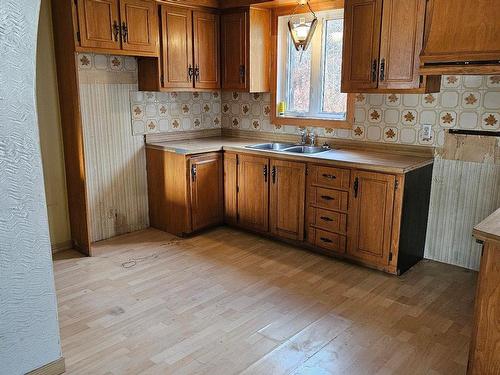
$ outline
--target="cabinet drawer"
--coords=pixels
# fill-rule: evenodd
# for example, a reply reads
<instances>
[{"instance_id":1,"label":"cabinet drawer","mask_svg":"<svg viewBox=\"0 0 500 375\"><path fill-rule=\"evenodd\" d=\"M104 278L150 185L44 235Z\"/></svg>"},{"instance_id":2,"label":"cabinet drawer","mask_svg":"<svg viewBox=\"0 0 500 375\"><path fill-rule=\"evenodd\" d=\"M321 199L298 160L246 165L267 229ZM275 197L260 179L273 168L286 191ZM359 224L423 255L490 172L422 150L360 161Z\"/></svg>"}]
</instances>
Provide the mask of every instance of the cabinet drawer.
<instances>
[{"instance_id":1,"label":"cabinet drawer","mask_svg":"<svg viewBox=\"0 0 500 375\"><path fill-rule=\"evenodd\" d=\"M322 229L333 232L346 234L347 226L347 215L342 213L331 211L313 207L309 207L309 224Z\"/></svg>"},{"instance_id":2,"label":"cabinet drawer","mask_svg":"<svg viewBox=\"0 0 500 375\"><path fill-rule=\"evenodd\" d=\"M326 187L335 188L349 189L350 183L350 171L346 169L342 169L338 168L322 166L312 165L310 168L311 184L318 185Z\"/></svg>"},{"instance_id":3,"label":"cabinet drawer","mask_svg":"<svg viewBox=\"0 0 500 375\"><path fill-rule=\"evenodd\" d=\"M338 253L345 253L346 249L346 237L342 235L321 230L320 229L310 228L309 233L309 241L316 246L324 249L331 250Z\"/></svg>"},{"instance_id":4,"label":"cabinet drawer","mask_svg":"<svg viewBox=\"0 0 500 375\"><path fill-rule=\"evenodd\" d=\"M312 204L321 208L331 209L334 210L347 211L348 207L348 193L344 191L323 188L317 187L311 187L309 193L309 202Z\"/></svg>"}]
</instances>

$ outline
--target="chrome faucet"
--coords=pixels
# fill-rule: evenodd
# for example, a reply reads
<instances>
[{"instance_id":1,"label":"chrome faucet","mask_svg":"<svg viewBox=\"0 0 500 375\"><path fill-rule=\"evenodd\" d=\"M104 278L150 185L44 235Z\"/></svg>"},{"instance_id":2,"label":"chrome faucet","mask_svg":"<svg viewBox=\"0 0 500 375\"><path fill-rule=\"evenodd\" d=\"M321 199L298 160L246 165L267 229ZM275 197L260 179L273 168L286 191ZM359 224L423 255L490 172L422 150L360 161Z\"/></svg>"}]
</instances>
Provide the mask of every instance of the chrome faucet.
<instances>
[{"instance_id":1,"label":"chrome faucet","mask_svg":"<svg viewBox=\"0 0 500 375\"><path fill-rule=\"evenodd\" d=\"M316 134L314 132L310 132L309 134L309 138L310 146L315 146L316 140Z\"/></svg>"},{"instance_id":2,"label":"chrome faucet","mask_svg":"<svg viewBox=\"0 0 500 375\"><path fill-rule=\"evenodd\" d=\"M300 141L299 144L302 145L306 145L307 141L307 137L308 135L306 129L299 128Z\"/></svg>"}]
</instances>

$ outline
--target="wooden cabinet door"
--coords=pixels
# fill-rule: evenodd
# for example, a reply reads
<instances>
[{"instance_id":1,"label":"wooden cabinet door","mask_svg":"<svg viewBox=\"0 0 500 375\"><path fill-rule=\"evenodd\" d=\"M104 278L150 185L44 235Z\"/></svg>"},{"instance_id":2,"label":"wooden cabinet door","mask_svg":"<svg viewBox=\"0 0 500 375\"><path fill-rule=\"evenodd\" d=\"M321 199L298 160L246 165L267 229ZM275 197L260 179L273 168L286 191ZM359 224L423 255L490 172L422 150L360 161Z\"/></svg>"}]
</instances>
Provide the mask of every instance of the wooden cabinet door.
<instances>
[{"instance_id":1,"label":"wooden cabinet door","mask_svg":"<svg viewBox=\"0 0 500 375\"><path fill-rule=\"evenodd\" d=\"M220 75L219 71L220 65L219 35L220 19L217 14L195 11L193 14L193 32L194 54L194 62L195 72L194 87L202 89L216 89L220 88Z\"/></svg>"},{"instance_id":2,"label":"wooden cabinet door","mask_svg":"<svg viewBox=\"0 0 500 375\"><path fill-rule=\"evenodd\" d=\"M351 195L348 222L348 252L350 255L371 263L379 265L388 265L391 246L391 241L393 214L395 187L395 176L386 174L367 172L354 172L352 181L353 191Z\"/></svg>"},{"instance_id":3,"label":"wooden cabinet door","mask_svg":"<svg viewBox=\"0 0 500 375\"><path fill-rule=\"evenodd\" d=\"M381 37L379 72L379 80L378 87L385 89L418 89L420 85L419 66L419 57L422 47L425 16L425 0L384 0Z\"/></svg>"},{"instance_id":4,"label":"wooden cabinet door","mask_svg":"<svg viewBox=\"0 0 500 375\"><path fill-rule=\"evenodd\" d=\"M224 155L224 214L225 222L231 224L235 224L237 221L237 155L232 153L225 152Z\"/></svg>"},{"instance_id":5,"label":"wooden cabinet door","mask_svg":"<svg viewBox=\"0 0 500 375\"><path fill-rule=\"evenodd\" d=\"M344 11L344 42L343 49L342 82L341 86L342 92L357 92L359 90L377 87L378 76L379 56L380 35L382 14L382 4L383 0L346 0Z\"/></svg>"},{"instance_id":6,"label":"wooden cabinet door","mask_svg":"<svg viewBox=\"0 0 500 375\"><path fill-rule=\"evenodd\" d=\"M135 52L149 52L153 53L158 51L159 36L158 21L158 14L156 2L148 0L120 0L120 12L122 27L122 49Z\"/></svg>"},{"instance_id":7,"label":"wooden cabinet door","mask_svg":"<svg viewBox=\"0 0 500 375\"><path fill-rule=\"evenodd\" d=\"M163 75L163 87L168 88L193 88L192 76L189 73L189 69L193 69L192 38L192 11L187 8L172 6L161 6L162 30L162 53Z\"/></svg>"},{"instance_id":8,"label":"wooden cabinet door","mask_svg":"<svg viewBox=\"0 0 500 375\"><path fill-rule=\"evenodd\" d=\"M221 63L222 67L222 89L245 90L247 86L247 33L248 12L242 12L223 15L221 19L221 51L222 59Z\"/></svg>"},{"instance_id":9,"label":"wooden cabinet door","mask_svg":"<svg viewBox=\"0 0 500 375\"><path fill-rule=\"evenodd\" d=\"M269 181L269 161L267 158L247 155L238 155L238 185L239 189L238 196L238 224L247 228L263 232L268 232L268 223Z\"/></svg>"},{"instance_id":10,"label":"wooden cabinet door","mask_svg":"<svg viewBox=\"0 0 500 375\"><path fill-rule=\"evenodd\" d=\"M191 183L191 201L192 223L193 231L221 223L222 219L223 185L222 156L219 152L191 158L190 161Z\"/></svg>"},{"instance_id":11,"label":"wooden cabinet door","mask_svg":"<svg viewBox=\"0 0 500 375\"><path fill-rule=\"evenodd\" d=\"M84 47L108 49L113 49L118 50L121 48L119 8L118 0L78 0L78 20L80 35L80 45Z\"/></svg>"},{"instance_id":12,"label":"wooden cabinet door","mask_svg":"<svg viewBox=\"0 0 500 375\"><path fill-rule=\"evenodd\" d=\"M270 210L270 229L272 233L278 236L296 240L303 240L304 236L304 222L305 214L304 210L305 202L305 177L306 167L304 163L296 162L291 162L272 159L271 164Z\"/></svg>"}]
</instances>

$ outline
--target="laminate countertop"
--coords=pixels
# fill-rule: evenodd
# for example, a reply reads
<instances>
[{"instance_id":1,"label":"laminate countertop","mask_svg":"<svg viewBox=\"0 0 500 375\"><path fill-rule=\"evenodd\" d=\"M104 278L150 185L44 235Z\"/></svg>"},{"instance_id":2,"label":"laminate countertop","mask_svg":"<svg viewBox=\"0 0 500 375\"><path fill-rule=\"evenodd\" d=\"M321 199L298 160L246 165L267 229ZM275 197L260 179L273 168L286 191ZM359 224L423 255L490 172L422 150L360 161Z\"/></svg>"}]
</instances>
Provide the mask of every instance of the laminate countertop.
<instances>
[{"instance_id":1,"label":"laminate countertop","mask_svg":"<svg viewBox=\"0 0 500 375\"><path fill-rule=\"evenodd\" d=\"M387 152L352 149L333 149L326 152L315 154L302 154L265 150L256 150L247 148L246 146L258 144L267 142L261 140L223 137L212 137L208 138L203 138L186 140L151 143L146 144L146 148L166 151L184 155L193 155L202 153L222 151L244 152L249 154L276 157L281 159L310 162L314 162L323 164L390 173L403 174L433 163L434 158L430 157L410 156Z\"/></svg>"},{"instance_id":2,"label":"laminate countertop","mask_svg":"<svg viewBox=\"0 0 500 375\"><path fill-rule=\"evenodd\" d=\"M485 241L491 240L500 242L500 208L493 213L485 219L480 223L473 228L473 234L477 239Z\"/></svg>"}]
</instances>

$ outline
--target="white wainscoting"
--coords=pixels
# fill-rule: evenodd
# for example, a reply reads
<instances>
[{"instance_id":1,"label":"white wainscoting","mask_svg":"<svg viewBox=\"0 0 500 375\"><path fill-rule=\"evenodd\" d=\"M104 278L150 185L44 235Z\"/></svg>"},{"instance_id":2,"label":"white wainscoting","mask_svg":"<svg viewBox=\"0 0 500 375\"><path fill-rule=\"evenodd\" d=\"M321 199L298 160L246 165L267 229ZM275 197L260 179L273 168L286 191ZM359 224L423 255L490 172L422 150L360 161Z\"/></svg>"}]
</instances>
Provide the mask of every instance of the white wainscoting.
<instances>
[{"instance_id":1,"label":"white wainscoting","mask_svg":"<svg viewBox=\"0 0 500 375\"><path fill-rule=\"evenodd\" d=\"M430 209L426 243L425 256L427 258L468 268L478 270L480 262L481 246L476 243L471 233L474 226L488 216L500 206L500 165L484 164L436 158L434 167Z\"/></svg>"},{"instance_id":2,"label":"white wainscoting","mask_svg":"<svg viewBox=\"0 0 500 375\"><path fill-rule=\"evenodd\" d=\"M84 137L88 200L91 224L91 241L93 242L109 238L120 234L143 229L149 227L145 149L143 137L133 137L130 125L131 121L129 92L137 90L137 84L97 83L80 83L80 95Z\"/></svg>"}]
</instances>

